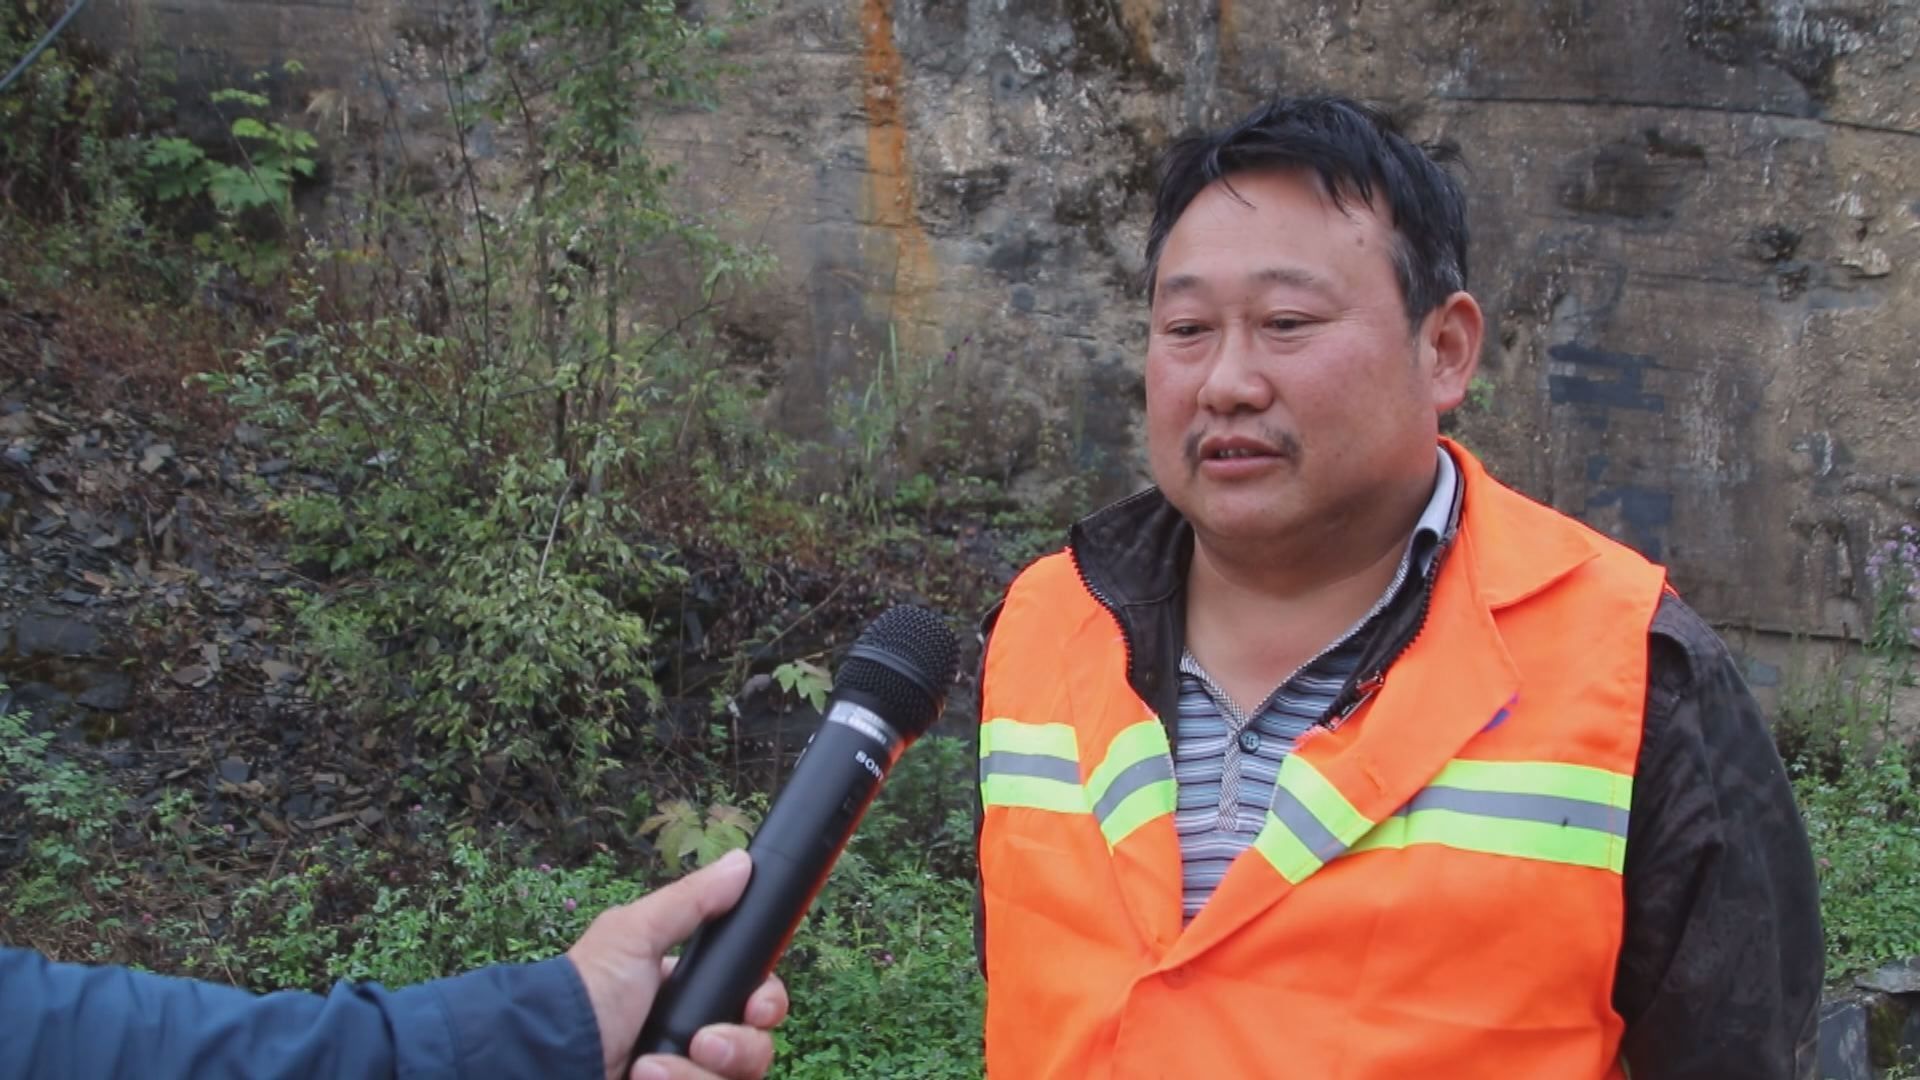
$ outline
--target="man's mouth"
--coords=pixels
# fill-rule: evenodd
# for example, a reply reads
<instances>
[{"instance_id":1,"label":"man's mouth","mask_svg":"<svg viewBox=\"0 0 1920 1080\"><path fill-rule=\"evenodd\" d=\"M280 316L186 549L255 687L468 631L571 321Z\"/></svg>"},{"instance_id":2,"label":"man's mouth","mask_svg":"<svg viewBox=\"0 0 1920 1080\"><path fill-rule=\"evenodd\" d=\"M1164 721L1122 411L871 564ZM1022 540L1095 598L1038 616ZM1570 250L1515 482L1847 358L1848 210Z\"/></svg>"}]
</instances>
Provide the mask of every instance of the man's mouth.
<instances>
[{"instance_id":1,"label":"man's mouth","mask_svg":"<svg viewBox=\"0 0 1920 1080\"><path fill-rule=\"evenodd\" d=\"M1299 442L1289 434L1281 431L1267 431L1257 436L1216 434L1204 437L1190 437L1186 448L1190 468L1197 471L1202 465L1212 462L1226 463L1298 458Z\"/></svg>"}]
</instances>

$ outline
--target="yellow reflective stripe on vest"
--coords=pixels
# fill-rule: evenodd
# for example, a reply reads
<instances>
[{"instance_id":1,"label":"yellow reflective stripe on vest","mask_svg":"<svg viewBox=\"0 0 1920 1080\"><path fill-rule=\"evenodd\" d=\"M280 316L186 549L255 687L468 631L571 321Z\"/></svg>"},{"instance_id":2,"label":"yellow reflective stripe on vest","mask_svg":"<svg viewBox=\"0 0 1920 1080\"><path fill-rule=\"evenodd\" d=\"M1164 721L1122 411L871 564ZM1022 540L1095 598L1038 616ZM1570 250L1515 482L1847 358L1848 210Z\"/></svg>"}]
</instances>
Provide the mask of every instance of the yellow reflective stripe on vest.
<instances>
[{"instance_id":1,"label":"yellow reflective stripe on vest","mask_svg":"<svg viewBox=\"0 0 1920 1080\"><path fill-rule=\"evenodd\" d=\"M1429 844L1487 854L1568 864L1621 873L1624 866L1625 838L1609 833L1541 821L1492 818L1445 811L1427 811L1392 817L1352 847L1355 852Z\"/></svg>"},{"instance_id":2,"label":"yellow reflective stripe on vest","mask_svg":"<svg viewBox=\"0 0 1920 1080\"><path fill-rule=\"evenodd\" d=\"M1548 762L1498 762L1457 760L1444 767L1431 784L1379 828L1354 845L1355 851L1433 844L1488 854L1531 859L1622 872L1632 795L1632 776L1592 767Z\"/></svg>"},{"instance_id":3,"label":"yellow reflective stripe on vest","mask_svg":"<svg viewBox=\"0 0 1920 1080\"><path fill-rule=\"evenodd\" d=\"M989 720L981 726L980 743L982 757L993 751L1003 751L1059 757L1078 762L1077 736L1073 726L1061 723L1031 724L1005 718Z\"/></svg>"},{"instance_id":4,"label":"yellow reflective stripe on vest","mask_svg":"<svg viewBox=\"0 0 1920 1080\"><path fill-rule=\"evenodd\" d=\"M981 782L984 803L989 806L1021 807L1063 813L1093 813L1109 845L1116 845L1148 821L1174 812L1176 793L1168 744L1163 726L1153 718L1128 727L1113 739L1103 760L1083 787L1081 783L1075 730L1065 724L1025 724L1009 719L996 719L981 725Z\"/></svg>"},{"instance_id":5,"label":"yellow reflective stripe on vest","mask_svg":"<svg viewBox=\"0 0 1920 1080\"><path fill-rule=\"evenodd\" d=\"M1295 756L1284 761L1271 810L1254 846L1284 878L1295 885L1344 852L1402 848L1416 844L1431 844L1476 852L1622 872L1632 790L1632 776L1591 767L1549 762L1454 761L1441 770L1432 783L1387 820L1372 827L1310 764Z\"/></svg>"},{"instance_id":6,"label":"yellow reflective stripe on vest","mask_svg":"<svg viewBox=\"0 0 1920 1080\"><path fill-rule=\"evenodd\" d=\"M1430 786L1476 791L1552 796L1609 806L1624 811L1631 808L1632 776L1593 767L1554 762L1500 762L1463 759L1452 761L1439 772Z\"/></svg>"},{"instance_id":7,"label":"yellow reflective stripe on vest","mask_svg":"<svg viewBox=\"0 0 1920 1080\"><path fill-rule=\"evenodd\" d=\"M1064 813L1084 813L1089 808L1080 781L1076 734L1071 726L1063 724L1025 724L1009 719L995 719L982 724L980 741L982 797L985 805L1029 808Z\"/></svg>"},{"instance_id":8,"label":"yellow reflective stripe on vest","mask_svg":"<svg viewBox=\"0 0 1920 1080\"><path fill-rule=\"evenodd\" d=\"M1088 782L1089 801L1110 846L1115 846L1141 826L1158 817L1172 814L1178 802L1170 751L1164 728L1156 718L1136 723L1119 733L1109 746L1107 756L1094 771Z\"/></svg>"},{"instance_id":9,"label":"yellow reflective stripe on vest","mask_svg":"<svg viewBox=\"0 0 1920 1080\"><path fill-rule=\"evenodd\" d=\"M1292 754L1283 760L1277 776L1273 801L1264 824L1253 845L1286 880L1296 885L1329 861L1346 851L1349 845L1373 827L1373 823L1360 814L1342 794L1304 758Z\"/></svg>"}]
</instances>

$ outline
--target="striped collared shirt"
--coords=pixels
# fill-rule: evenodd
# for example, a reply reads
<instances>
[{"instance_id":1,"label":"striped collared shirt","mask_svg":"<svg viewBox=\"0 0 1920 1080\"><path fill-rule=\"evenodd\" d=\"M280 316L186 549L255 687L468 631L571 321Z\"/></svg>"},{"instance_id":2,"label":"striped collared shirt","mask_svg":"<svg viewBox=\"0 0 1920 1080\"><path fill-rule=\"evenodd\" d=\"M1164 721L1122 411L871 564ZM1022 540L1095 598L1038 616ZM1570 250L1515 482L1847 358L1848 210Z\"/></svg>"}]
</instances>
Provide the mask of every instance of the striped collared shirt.
<instances>
[{"instance_id":1,"label":"striped collared shirt","mask_svg":"<svg viewBox=\"0 0 1920 1080\"><path fill-rule=\"evenodd\" d=\"M1458 481L1456 468L1444 450L1439 450L1434 492L1421 516L1394 579L1365 616L1277 686L1251 716L1242 713L1188 651L1181 654L1175 772L1178 794L1175 824L1182 853L1184 918L1190 921L1211 896L1234 859L1254 841L1271 803L1280 764L1302 735L1325 714L1358 665L1368 629L1400 591L1423 576L1448 525Z\"/></svg>"}]
</instances>

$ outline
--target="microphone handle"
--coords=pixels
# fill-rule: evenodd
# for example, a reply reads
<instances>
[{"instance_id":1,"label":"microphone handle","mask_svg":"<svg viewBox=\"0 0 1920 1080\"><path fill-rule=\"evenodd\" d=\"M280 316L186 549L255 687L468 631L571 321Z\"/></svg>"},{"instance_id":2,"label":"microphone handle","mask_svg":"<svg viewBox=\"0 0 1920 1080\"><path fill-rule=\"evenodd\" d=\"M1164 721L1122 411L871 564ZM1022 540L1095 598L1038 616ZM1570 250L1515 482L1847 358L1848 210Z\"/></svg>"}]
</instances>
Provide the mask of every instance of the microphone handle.
<instances>
[{"instance_id":1,"label":"microphone handle","mask_svg":"<svg viewBox=\"0 0 1920 1080\"><path fill-rule=\"evenodd\" d=\"M864 706L844 699L835 701L749 845L753 871L737 906L701 928L690 940L654 1003L628 1063L649 1052L685 1056L696 1031L710 1023L741 1023L746 1000L773 969L902 748L890 728Z\"/></svg>"}]
</instances>

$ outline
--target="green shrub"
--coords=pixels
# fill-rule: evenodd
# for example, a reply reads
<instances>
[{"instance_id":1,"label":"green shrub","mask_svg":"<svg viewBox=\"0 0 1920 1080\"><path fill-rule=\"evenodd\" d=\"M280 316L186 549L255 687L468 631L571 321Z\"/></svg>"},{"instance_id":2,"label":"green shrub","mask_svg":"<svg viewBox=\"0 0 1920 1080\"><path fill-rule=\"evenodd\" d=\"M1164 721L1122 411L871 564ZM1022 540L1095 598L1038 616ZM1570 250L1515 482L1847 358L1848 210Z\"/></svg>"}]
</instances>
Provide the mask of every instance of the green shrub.
<instances>
[{"instance_id":1,"label":"green shrub","mask_svg":"<svg viewBox=\"0 0 1920 1080\"><path fill-rule=\"evenodd\" d=\"M113 831L126 800L105 778L56 749L52 731L33 732L27 712L0 713L0 799L18 797L30 839L25 860L0 880L10 897L0 907L19 917L46 917L57 923L80 923L92 914L91 896L123 884L112 850Z\"/></svg>"},{"instance_id":2,"label":"green shrub","mask_svg":"<svg viewBox=\"0 0 1920 1080\"><path fill-rule=\"evenodd\" d=\"M59 289L73 276L112 272L138 297L158 295L182 280L181 266L160 251L149 228L140 127L143 87L138 64L128 58L98 55L70 30L57 40L0 97L0 248L12 256L0 269L0 295L22 285ZM9 67L40 39L65 5L25 0L0 7L0 64Z\"/></svg>"},{"instance_id":3,"label":"green shrub","mask_svg":"<svg viewBox=\"0 0 1920 1080\"><path fill-rule=\"evenodd\" d=\"M1783 695L1783 718L1776 735L1790 772L1817 863L1830 976L1838 976L1920 954L1920 746L1905 746L1891 719L1896 691L1911 684L1915 636L1914 603L1920 596L1920 535L1910 526L1874 549L1867 564L1869 624L1864 658L1832 668Z\"/></svg>"},{"instance_id":4,"label":"green shrub","mask_svg":"<svg viewBox=\"0 0 1920 1080\"><path fill-rule=\"evenodd\" d=\"M116 284L136 299L179 298L197 277L227 267L256 283L267 283L288 267L287 237L293 235L292 191L301 178L314 175L316 138L305 130L265 118L268 97L248 90L226 89L211 94L211 105L229 117L224 145L208 147L163 131L173 102L157 92L166 78L163 65L129 54L101 55L70 31L57 40L0 99L0 203L10 212L0 218L0 240L34 258L6 270L47 288L60 287L70 275L111 273ZM45 31L56 6L27 0L0 13L0 56L19 57Z\"/></svg>"},{"instance_id":5,"label":"green shrub","mask_svg":"<svg viewBox=\"0 0 1920 1080\"><path fill-rule=\"evenodd\" d=\"M121 90L121 74L81 47L78 34L68 33L54 43L0 97L0 199L8 207L62 216L84 208L91 202L78 166L83 141L115 135L115 100ZM0 63L8 70L44 35L66 6L54 0L19 0L0 9Z\"/></svg>"},{"instance_id":6,"label":"green shrub","mask_svg":"<svg viewBox=\"0 0 1920 1080\"><path fill-rule=\"evenodd\" d=\"M777 1033L776 1075L799 1080L837 1080L850 1077L976 1080L983 1072L981 1037L985 989L975 967L972 927L972 883L906 869L876 874L851 852L840 864L813 915L796 936L788 962L782 968L794 1003L791 1018Z\"/></svg>"},{"instance_id":7,"label":"green shrub","mask_svg":"<svg viewBox=\"0 0 1920 1080\"><path fill-rule=\"evenodd\" d=\"M457 138L484 110L529 149L518 185L529 197L499 217L482 209L467 154L459 187L438 205L403 204L401 194L373 192L366 219L431 239L395 283L426 290L409 309L369 286L328 293L318 282L370 271L359 248L314 248L287 322L208 383L271 434L300 470L270 501L322 589L296 597L301 629L320 662L319 691L411 724L444 770L467 770L478 755L569 761L576 785L591 788L607 748L637 711L660 703L655 625L686 579L684 548L692 537L771 558L808 519L783 511L789 456L757 423L746 382L729 373L714 351L703 319L734 281L764 264L673 204L673 173L650 155L641 125L649 110L695 102L712 77L712 34L658 0L561 0L504 5L488 81L472 85L442 56ZM292 178L308 145L258 122L239 134L264 152L248 175ZM692 287L699 294L689 312L635 299ZM183 187L219 193L186 154ZM675 251L673 283L655 278L662 250Z\"/></svg>"},{"instance_id":8,"label":"green shrub","mask_svg":"<svg viewBox=\"0 0 1920 1080\"><path fill-rule=\"evenodd\" d=\"M1803 773L1795 787L1817 860L1830 977L1868 969L1890 961L1920 955L1920 780L1909 754L1891 744L1867 760L1848 764L1834 780Z\"/></svg>"},{"instance_id":9,"label":"green shrub","mask_svg":"<svg viewBox=\"0 0 1920 1080\"><path fill-rule=\"evenodd\" d=\"M709 420L710 410L677 400L684 370L665 361L595 427L584 455L571 461L559 452L548 421L553 401L525 370L475 357L468 343L426 334L393 319L343 323L320 317L317 290L309 290L288 325L208 383L277 437L301 472L270 504L289 526L297 558L334 581L334 588L298 598L300 625L326 668L320 686L341 701L368 701L377 713L405 718L457 760L500 750L522 761L556 751L589 774L633 706L657 703L654 617L686 579L677 532L698 532L699 517L669 523L648 517L640 492L663 484L681 490L713 516L771 549L789 535L755 508L776 503L784 481L774 441L736 428L735 442L769 449L757 468L729 471L724 457L696 444L674 449L689 415ZM714 409L728 404L731 394L710 388L705 399Z\"/></svg>"},{"instance_id":10,"label":"green shrub","mask_svg":"<svg viewBox=\"0 0 1920 1080\"><path fill-rule=\"evenodd\" d=\"M259 990L287 987L322 989L339 979L364 979L400 987L494 963L537 960L564 952L600 910L639 897L644 886L604 854L576 867L534 865L506 857L504 843L482 844L469 833L455 832L446 853L354 853L244 889L234 901L234 928L203 963ZM779 968L794 1002L792 1015L778 1032L775 1076L802 1080L853 1077L977 1078L982 1071L980 1037L984 990L973 963L971 883L910 868L911 857L897 856L892 869L880 869L856 852L847 853ZM412 881L422 863L438 867Z\"/></svg>"},{"instance_id":11,"label":"green shrub","mask_svg":"<svg viewBox=\"0 0 1920 1080\"><path fill-rule=\"evenodd\" d=\"M223 114L234 113L227 123L227 152L238 160L224 161L179 135L145 138L137 172L140 186L152 204L168 207L179 220L194 220L193 207L203 203L212 208L215 225L192 233L193 250L259 285L278 279L289 266L288 238L297 234L292 199L296 184L316 172L316 136L302 129L264 118L272 103L265 94L230 88L213 92L209 102ZM290 75L301 70L296 61L284 65Z\"/></svg>"},{"instance_id":12,"label":"green shrub","mask_svg":"<svg viewBox=\"0 0 1920 1080\"><path fill-rule=\"evenodd\" d=\"M340 979L374 981L396 987L465 972L490 964L544 959L564 952L602 909L636 899L644 889L603 853L580 867L556 867L507 859L504 844L482 845L471 833L456 830L445 852L419 880L402 880L416 872L417 860L382 854L356 853L241 890L234 904L236 931L215 950L218 964L257 989L292 987L322 989Z\"/></svg>"},{"instance_id":13,"label":"green shrub","mask_svg":"<svg viewBox=\"0 0 1920 1080\"><path fill-rule=\"evenodd\" d=\"M647 611L685 575L659 552L635 544L642 524L619 490L588 491L538 439L527 439L531 398L479 408L484 393L458 388L465 361L453 343L387 320L346 326L320 320L309 292L289 325L209 383L281 437L304 475L326 479L289 486L272 504L289 525L296 557L341 582L334 590L297 597L299 625L326 667L318 687L341 702L370 701L373 713L405 718L455 760L497 751L523 761L557 751L591 773L636 693L650 702L659 696L649 665L654 638Z\"/></svg>"}]
</instances>

